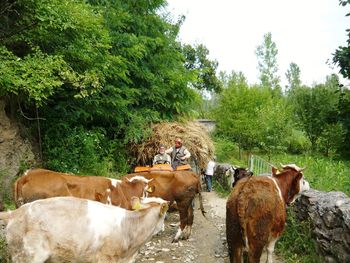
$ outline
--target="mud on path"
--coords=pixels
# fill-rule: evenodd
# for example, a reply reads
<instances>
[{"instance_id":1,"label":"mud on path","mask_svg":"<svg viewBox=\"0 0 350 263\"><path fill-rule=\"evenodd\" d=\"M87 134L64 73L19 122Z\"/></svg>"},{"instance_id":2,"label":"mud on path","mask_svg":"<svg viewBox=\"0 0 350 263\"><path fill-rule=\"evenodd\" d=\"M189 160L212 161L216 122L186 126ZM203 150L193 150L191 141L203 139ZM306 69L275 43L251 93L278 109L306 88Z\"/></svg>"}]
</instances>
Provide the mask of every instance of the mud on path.
<instances>
[{"instance_id":1,"label":"mud on path","mask_svg":"<svg viewBox=\"0 0 350 263\"><path fill-rule=\"evenodd\" d=\"M229 260L226 241L226 227L225 223L226 211L226 198L221 198L214 192L202 192L203 198L203 202L206 213L205 219L198 208L199 207L198 198L196 198L195 203L194 221L192 234L189 240L183 240L178 243L171 243L172 240L178 228L179 217L177 211L168 213L168 218L165 222L165 231L160 233L152 238L146 245L142 247L136 259L135 263L149 262L160 263L178 262L181 263L229 263ZM274 263L284 263L280 258L274 256ZM266 256L262 255L261 262L265 262Z\"/></svg>"}]
</instances>

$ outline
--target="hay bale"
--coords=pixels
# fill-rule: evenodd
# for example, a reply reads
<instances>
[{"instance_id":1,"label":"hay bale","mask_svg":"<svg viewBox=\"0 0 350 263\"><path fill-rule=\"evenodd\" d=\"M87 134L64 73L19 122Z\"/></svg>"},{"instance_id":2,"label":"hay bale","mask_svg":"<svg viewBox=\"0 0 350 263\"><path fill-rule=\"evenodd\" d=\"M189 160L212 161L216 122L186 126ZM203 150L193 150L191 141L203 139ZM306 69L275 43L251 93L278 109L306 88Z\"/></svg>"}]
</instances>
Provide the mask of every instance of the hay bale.
<instances>
[{"instance_id":1,"label":"hay bale","mask_svg":"<svg viewBox=\"0 0 350 263\"><path fill-rule=\"evenodd\" d=\"M176 137L181 138L185 147L191 152L191 158L199 168L203 170L206 168L208 161L212 159L214 155L214 145L204 126L198 123L194 122L181 123L175 122L166 122L152 125L152 134L146 141L140 144L136 144L131 146L132 153L136 159L136 165L151 165L153 158L158 152L159 145L164 144L168 148L174 145L174 141Z\"/></svg>"}]
</instances>

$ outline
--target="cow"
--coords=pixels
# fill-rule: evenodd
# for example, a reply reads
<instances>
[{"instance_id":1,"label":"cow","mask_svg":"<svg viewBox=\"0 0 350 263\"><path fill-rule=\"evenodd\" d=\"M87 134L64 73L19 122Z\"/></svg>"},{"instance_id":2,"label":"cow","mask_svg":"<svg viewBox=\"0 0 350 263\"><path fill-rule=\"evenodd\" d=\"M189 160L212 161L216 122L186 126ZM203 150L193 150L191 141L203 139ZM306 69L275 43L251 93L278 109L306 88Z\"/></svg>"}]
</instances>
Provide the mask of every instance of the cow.
<instances>
[{"instance_id":1,"label":"cow","mask_svg":"<svg viewBox=\"0 0 350 263\"><path fill-rule=\"evenodd\" d=\"M148 184L149 180L139 176L135 176L126 181L119 180L98 176L78 176L70 174L62 173L44 169L32 169L25 172L23 176L16 180L14 184L14 199L17 208L24 204L35 200L59 196L72 196L91 200L122 207L131 210L131 196L141 197L145 196L147 190L149 190Z\"/></svg>"},{"instance_id":2,"label":"cow","mask_svg":"<svg viewBox=\"0 0 350 263\"><path fill-rule=\"evenodd\" d=\"M164 219L169 204L160 198L144 198L139 205L139 209L131 211L118 207L112 206L89 200L73 197L52 197L54 198L43 199L28 203L13 211L5 212L0 212L0 219L6 223L5 235L9 253L14 263L72 262L97 263L112 262L133 262L137 254L138 249L148 241L155 234L164 229Z\"/></svg>"},{"instance_id":3,"label":"cow","mask_svg":"<svg viewBox=\"0 0 350 263\"><path fill-rule=\"evenodd\" d=\"M244 178L248 177L253 176L253 172L249 171L248 168L237 167L233 167L233 165L229 170L233 169L233 172L230 172L230 183L231 187L234 187L238 181Z\"/></svg>"},{"instance_id":4,"label":"cow","mask_svg":"<svg viewBox=\"0 0 350 263\"><path fill-rule=\"evenodd\" d=\"M180 224L178 230L173 239L172 242L178 242L180 238L184 239L188 239L191 235L194 216L193 211L193 207L192 205L197 193L199 196L200 208L204 217L205 213L202 201L201 190L201 183L199 178L196 173L188 171L150 171L148 172L144 172L129 174L123 178L128 178L136 175L140 175L152 181L148 184L155 190L148 195L150 196L159 197L172 203L176 200L176 202L180 217Z\"/></svg>"},{"instance_id":5,"label":"cow","mask_svg":"<svg viewBox=\"0 0 350 263\"><path fill-rule=\"evenodd\" d=\"M275 243L281 235L284 229L286 218L286 206L292 203L301 192L309 190L309 183L304 179L303 170L294 164L290 165L284 165L282 170L279 174L275 173L271 176L256 176L240 179L231 192L226 205L226 231L229 254L231 263L243 262L243 251L247 252L248 260L249 263L259 263L263 249L266 248L267 252L267 262L272 263L272 255Z\"/></svg>"},{"instance_id":6,"label":"cow","mask_svg":"<svg viewBox=\"0 0 350 263\"><path fill-rule=\"evenodd\" d=\"M253 175L253 173L246 168L238 167L225 163L217 163L214 168L214 179L226 190L230 190L235 185L237 181L245 177L248 177Z\"/></svg>"}]
</instances>

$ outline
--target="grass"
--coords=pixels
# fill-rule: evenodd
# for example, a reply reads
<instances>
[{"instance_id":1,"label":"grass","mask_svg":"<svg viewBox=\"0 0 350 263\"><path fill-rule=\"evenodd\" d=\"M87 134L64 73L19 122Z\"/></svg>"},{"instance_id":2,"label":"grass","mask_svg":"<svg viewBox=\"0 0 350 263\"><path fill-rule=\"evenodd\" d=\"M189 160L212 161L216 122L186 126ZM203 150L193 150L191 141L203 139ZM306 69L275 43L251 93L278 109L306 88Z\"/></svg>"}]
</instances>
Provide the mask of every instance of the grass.
<instances>
[{"instance_id":1,"label":"grass","mask_svg":"<svg viewBox=\"0 0 350 263\"><path fill-rule=\"evenodd\" d=\"M305 167L304 174L306 179L312 188L317 190L326 192L333 191L340 191L350 196L350 181L349 177L350 171L350 161L346 160L328 158L321 156L301 155L281 154L277 154L271 157L258 153L254 153L280 168L280 163L285 164L294 163L300 167ZM312 237L312 228L309 222L298 222L295 217L294 212L288 209L287 214L287 221L285 230L280 239L276 244L276 253L282 257L285 262L290 263L317 263L323 261L318 256L316 252L316 245L315 241ZM216 154L219 162L225 162L244 167L247 166L248 160L247 154L243 155L243 159L239 160L238 148L232 143L219 138L215 138ZM215 189L221 197L226 197L230 194L223 189L216 183L213 184Z\"/></svg>"},{"instance_id":2,"label":"grass","mask_svg":"<svg viewBox=\"0 0 350 263\"><path fill-rule=\"evenodd\" d=\"M276 244L276 250L277 254L283 258L286 263L318 263L323 261L316 252L316 243L312 236L312 228L309 221L304 221L300 222L296 220L295 212L291 208L287 208L287 220L285 230L278 242Z\"/></svg>"},{"instance_id":3,"label":"grass","mask_svg":"<svg viewBox=\"0 0 350 263\"><path fill-rule=\"evenodd\" d=\"M350 197L350 181L349 177L350 171L350 161L337 159L333 159L320 156L298 155L279 154L281 155L276 155L271 158L270 162L275 164L279 166L280 163L286 164L289 163L294 163L300 167L306 167L304 174L306 179L310 184L311 188L326 192L333 191L340 191L345 193Z\"/></svg>"},{"instance_id":4,"label":"grass","mask_svg":"<svg viewBox=\"0 0 350 263\"><path fill-rule=\"evenodd\" d=\"M7 251L7 245L5 240L0 236L0 262L3 263L10 263L10 257Z\"/></svg>"}]
</instances>

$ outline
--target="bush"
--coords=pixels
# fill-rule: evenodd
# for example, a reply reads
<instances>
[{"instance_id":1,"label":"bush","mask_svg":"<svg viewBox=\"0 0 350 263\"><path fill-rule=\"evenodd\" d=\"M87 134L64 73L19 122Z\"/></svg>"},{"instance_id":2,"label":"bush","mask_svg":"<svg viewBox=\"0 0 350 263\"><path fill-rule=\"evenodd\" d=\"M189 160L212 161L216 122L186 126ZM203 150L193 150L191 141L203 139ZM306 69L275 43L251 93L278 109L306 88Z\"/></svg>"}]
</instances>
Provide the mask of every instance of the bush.
<instances>
[{"instance_id":1,"label":"bush","mask_svg":"<svg viewBox=\"0 0 350 263\"><path fill-rule=\"evenodd\" d=\"M317 263L322 261L318 256L316 252L316 244L312 237L312 231L311 224L306 221L298 222L296 218L295 212L291 208L287 208L287 220L285 230L280 239L276 244L276 252L281 255L286 262L297 263Z\"/></svg>"},{"instance_id":2,"label":"bush","mask_svg":"<svg viewBox=\"0 0 350 263\"><path fill-rule=\"evenodd\" d=\"M1 234L1 230L0 232L0 262L3 263L10 263L11 261L10 262L10 257L7 250L7 244L4 238ZM1 228L1 224L0 226Z\"/></svg>"},{"instance_id":3,"label":"bush","mask_svg":"<svg viewBox=\"0 0 350 263\"><path fill-rule=\"evenodd\" d=\"M311 144L309 140L302 131L296 130L293 129L289 137L286 141L288 142L288 144L287 149L289 153L294 154L302 154L308 152L311 148Z\"/></svg>"},{"instance_id":4,"label":"bush","mask_svg":"<svg viewBox=\"0 0 350 263\"><path fill-rule=\"evenodd\" d=\"M47 167L57 171L68 172L76 174L83 174L106 175L110 173L114 165L113 152L112 150L115 144L107 139L103 129L87 130L82 127L78 127L71 130L69 129L61 129L60 134L51 134L59 132L56 130L52 130L45 136L44 140L45 142L43 152Z\"/></svg>"}]
</instances>

